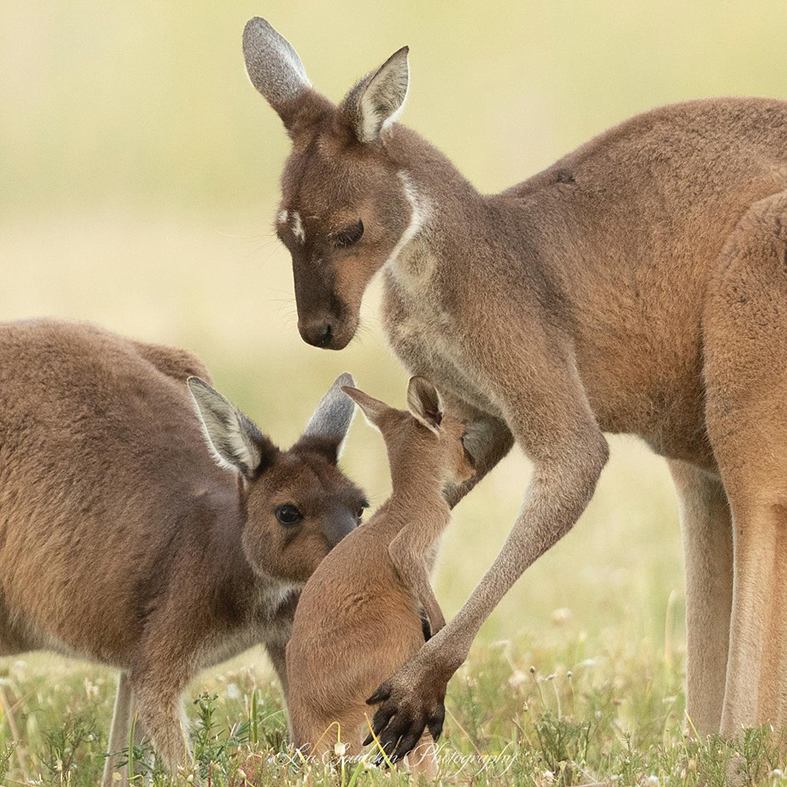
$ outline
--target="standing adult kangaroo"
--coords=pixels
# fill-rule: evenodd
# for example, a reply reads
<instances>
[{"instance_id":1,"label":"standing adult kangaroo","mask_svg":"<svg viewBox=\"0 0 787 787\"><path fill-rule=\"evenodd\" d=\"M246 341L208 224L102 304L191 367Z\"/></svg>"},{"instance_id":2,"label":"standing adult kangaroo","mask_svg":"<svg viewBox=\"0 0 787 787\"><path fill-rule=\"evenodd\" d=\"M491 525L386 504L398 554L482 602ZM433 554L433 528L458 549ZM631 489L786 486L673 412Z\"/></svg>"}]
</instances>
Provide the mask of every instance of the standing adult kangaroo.
<instances>
[{"instance_id":1,"label":"standing adult kangaroo","mask_svg":"<svg viewBox=\"0 0 787 787\"><path fill-rule=\"evenodd\" d=\"M252 19L243 36L249 78L282 118L294 146L284 169L277 233L292 255L300 334L309 344L341 350L355 334L362 294L375 272L384 271L383 319L391 345L412 374L427 375L444 392L447 403L475 424L476 482L506 454L515 439L536 465L524 504L505 546L457 616L376 693L375 727L389 748L425 727L440 732L446 683L461 663L482 623L525 569L570 530L591 497L609 452L603 432L637 434L668 461L680 498L687 578L688 660L688 711L698 731L737 734L743 726L787 723L787 399L787 102L760 98L727 98L695 101L648 111L595 138L541 173L499 195L481 195L433 145L394 121L409 91L408 50L404 47L356 85L337 107L312 88L294 48L262 19ZM472 482L450 492L453 504L471 489Z\"/></svg>"}]
</instances>

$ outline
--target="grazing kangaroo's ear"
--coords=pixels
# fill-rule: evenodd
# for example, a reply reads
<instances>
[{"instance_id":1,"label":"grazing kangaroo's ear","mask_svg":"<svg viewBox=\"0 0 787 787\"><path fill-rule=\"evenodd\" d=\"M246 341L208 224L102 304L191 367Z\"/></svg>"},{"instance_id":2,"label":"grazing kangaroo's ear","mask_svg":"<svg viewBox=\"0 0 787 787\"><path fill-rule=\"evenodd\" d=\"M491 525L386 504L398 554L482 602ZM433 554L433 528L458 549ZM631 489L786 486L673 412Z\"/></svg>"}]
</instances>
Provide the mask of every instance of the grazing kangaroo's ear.
<instances>
[{"instance_id":1,"label":"grazing kangaroo's ear","mask_svg":"<svg viewBox=\"0 0 787 787\"><path fill-rule=\"evenodd\" d=\"M255 477L274 459L277 449L259 430L249 419L213 388L198 377L189 377L187 383L199 417L207 444L218 464L224 468L236 471L249 480Z\"/></svg>"},{"instance_id":2,"label":"grazing kangaroo's ear","mask_svg":"<svg viewBox=\"0 0 787 787\"><path fill-rule=\"evenodd\" d=\"M420 376L413 376L408 383L407 402L410 413L422 424L435 433L439 433L439 429L444 413L444 406L438 390L428 379Z\"/></svg>"},{"instance_id":3,"label":"grazing kangaroo's ear","mask_svg":"<svg viewBox=\"0 0 787 787\"><path fill-rule=\"evenodd\" d=\"M386 404L370 396L357 388L345 386L341 389L359 405L365 417L370 424L378 428L382 418L391 408Z\"/></svg>"},{"instance_id":4,"label":"grazing kangaroo's ear","mask_svg":"<svg viewBox=\"0 0 787 787\"><path fill-rule=\"evenodd\" d=\"M299 56L287 40L282 36L264 19L255 16L246 24L243 35L243 50L247 72L250 80L256 89L260 92L288 126L297 110L298 99L311 85Z\"/></svg>"},{"instance_id":5,"label":"grazing kangaroo's ear","mask_svg":"<svg viewBox=\"0 0 787 787\"><path fill-rule=\"evenodd\" d=\"M318 404L297 444L301 447L308 447L325 455L331 463L336 463L341 455L346 437L355 413L355 403L343 392L343 386L354 385L353 377L348 373L344 373L337 378Z\"/></svg>"},{"instance_id":6,"label":"grazing kangaroo's ear","mask_svg":"<svg viewBox=\"0 0 787 787\"><path fill-rule=\"evenodd\" d=\"M375 72L364 79L356 85L342 102L341 109L343 116L349 123L359 141L369 143L377 141L385 127L394 121L404 104L409 86L408 47L405 46L396 52Z\"/></svg>"}]
</instances>

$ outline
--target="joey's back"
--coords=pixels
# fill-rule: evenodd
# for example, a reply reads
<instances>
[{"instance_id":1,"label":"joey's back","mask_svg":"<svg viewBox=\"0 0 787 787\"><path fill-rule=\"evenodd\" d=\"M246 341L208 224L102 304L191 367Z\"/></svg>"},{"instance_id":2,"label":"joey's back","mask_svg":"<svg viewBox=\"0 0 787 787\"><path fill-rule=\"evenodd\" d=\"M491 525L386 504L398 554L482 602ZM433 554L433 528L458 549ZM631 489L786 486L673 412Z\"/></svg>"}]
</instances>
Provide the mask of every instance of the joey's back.
<instances>
[{"instance_id":1,"label":"joey's back","mask_svg":"<svg viewBox=\"0 0 787 787\"><path fill-rule=\"evenodd\" d=\"M388 551L393 535L390 531L392 522L385 517L389 506L388 502L368 521L342 540L322 562L302 591L293 626L293 636L300 647L312 642L312 647L321 648L337 639L353 638L370 626L387 630L391 623L391 615L405 619L413 617L419 632L417 603L409 589L403 584L394 567Z\"/></svg>"}]
</instances>

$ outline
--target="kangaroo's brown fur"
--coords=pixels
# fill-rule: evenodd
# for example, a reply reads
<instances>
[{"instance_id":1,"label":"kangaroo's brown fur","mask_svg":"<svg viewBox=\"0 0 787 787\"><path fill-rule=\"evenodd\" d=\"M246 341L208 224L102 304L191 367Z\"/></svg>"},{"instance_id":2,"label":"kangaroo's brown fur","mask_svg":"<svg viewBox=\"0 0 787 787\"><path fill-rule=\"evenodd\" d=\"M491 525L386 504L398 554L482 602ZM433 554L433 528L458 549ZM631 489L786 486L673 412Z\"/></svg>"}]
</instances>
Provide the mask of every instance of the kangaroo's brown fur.
<instances>
[{"instance_id":1,"label":"kangaroo's brown fur","mask_svg":"<svg viewBox=\"0 0 787 787\"><path fill-rule=\"evenodd\" d=\"M364 495L336 468L337 452L355 406L338 388L353 379L344 374L322 401L303 438L287 452L278 449L206 383L191 381L214 453L238 472L221 469L211 456L185 379L191 375L209 378L203 366L186 351L136 342L88 325L49 321L0 324L0 654L5 655L42 648L115 666L121 673L109 752L128 747L132 712L170 769L187 762L179 695L198 671L260 642L265 644L286 691L285 649L300 588L338 539L355 526ZM275 514L281 504L297 505L303 520L284 528ZM117 757L108 758L104 784L111 784ZM246 442L233 457L233 439L242 433ZM228 430L228 443L222 443L222 418ZM243 465L241 451L258 456Z\"/></svg>"},{"instance_id":2,"label":"kangaroo's brown fur","mask_svg":"<svg viewBox=\"0 0 787 787\"><path fill-rule=\"evenodd\" d=\"M357 402L371 423L381 430L387 447L393 487L392 495L366 524L353 532L324 560L303 591L287 649L287 662L293 743L318 758L339 740L347 744L347 754L356 754L369 729L364 722L370 692L418 651L425 641L419 609L426 610L432 634L439 632L445 622L429 582L438 539L450 520L450 509L442 493L446 482L460 483L470 478L474 471L463 448L464 423L444 412L437 391L425 378L413 377L408 388L409 412L395 409L354 388L343 389ZM436 770L432 741L428 736L409 763L415 770L433 776ZM420 729L408 748L416 744L422 733ZM430 723L437 729L443 719L433 719Z\"/></svg>"},{"instance_id":3,"label":"kangaroo's brown fur","mask_svg":"<svg viewBox=\"0 0 787 787\"><path fill-rule=\"evenodd\" d=\"M699 733L737 734L743 726L787 722L787 563L783 560L787 539L787 102L764 98L725 98L694 101L646 112L597 137L541 173L497 195L481 195L438 150L409 129L393 123L408 90L407 52L403 49L358 84L337 107L313 90L293 49L264 20L251 20L244 34L248 75L282 117L294 144L284 170L278 233L292 253L300 331L306 341L335 350L344 347L356 332L361 296L372 276L382 269L385 281L383 320L392 347L412 373L430 376L454 407L486 434L475 445L478 476L449 495L455 503L517 442L536 464L523 508L501 553L457 616L384 686L378 727L387 741L432 716L443 701L446 682L464 658L483 621L526 568L570 530L591 497L608 453L604 432L637 434L671 463L682 505L688 596L688 712Z\"/></svg>"}]
</instances>

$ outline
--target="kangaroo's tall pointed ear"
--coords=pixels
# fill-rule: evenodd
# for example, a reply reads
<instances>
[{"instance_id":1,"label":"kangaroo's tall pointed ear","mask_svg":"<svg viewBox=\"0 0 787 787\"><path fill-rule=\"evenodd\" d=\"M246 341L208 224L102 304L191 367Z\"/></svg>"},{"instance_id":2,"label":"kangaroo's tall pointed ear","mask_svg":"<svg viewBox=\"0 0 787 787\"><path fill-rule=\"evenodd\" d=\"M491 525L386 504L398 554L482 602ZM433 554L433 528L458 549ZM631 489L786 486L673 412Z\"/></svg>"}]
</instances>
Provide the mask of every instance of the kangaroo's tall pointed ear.
<instances>
[{"instance_id":1,"label":"kangaroo's tall pointed ear","mask_svg":"<svg viewBox=\"0 0 787 787\"><path fill-rule=\"evenodd\" d=\"M320 401L305 428L297 445L315 450L324 455L331 463L336 463L341 455L346 437L355 413L355 403L343 392L343 386L354 385L353 377L347 372L338 377Z\"/></svg>"},{"instance_id":2,"label":"kangaroo's tall pointed ear","mask_svg":"<svg viewBox=\"0 0 787 787\"><path fill-rule=\"evenodd\" d=\"M282 36L264 19L255 16L246 24L243 35L243 50L247 72L250 80L256 89L263 95L289 128L298 110L299 101L311 85L298 54L288 41Z\"/></svg>"},{"instance_id":3,"label":"kangaroo's tall pointed ear","mask_svg":"<svg viewBox=\"0 0 787 787\"><path fill-rule=\"evenodd\" d=\"M358 404L368 422L373 426L378 428L383 417L391 408L385 403L370 396L364 392L354 387L345 386L342 390L353 400Z\"/></svg>"},{"instance_id":4,"label":"kangaroo's tall pointed ear","mask_svg":"<svg viewBox=\"0 0 787 787\"><path fill-rule=\"evenodd\" d=\"M396 52L376 71L359 82L350 92L341 104L342 114L353 130L358 140L364 143L371 143L378 140L383 130L396 119L405 102L409 85L408 47L404 46Z\"/></svg>"},{"instance_id":5,"label":"kangaroo's tall pointed ear","mask_svg":"<svg viewBox=\"0 0 787 787\"><path fill-rule=\"evenodd\" d=\"M435 433L439 433L439 429L444 413L444 406L437 388L426 378L419 376L413 376L408 383L407 402L410 413L421 423Z\"/></svg>"},{"instance_id":6,"label":"kangaroo's tall pointed ear","mask_svg":"<svg viewBox=\"0 0 787 787\"><path fill-rule=\"evenodd\" d=\"M253 480L274 460L278 450L266 436L262 435L256 425L219 393L204 381L196 377L189 377L187 382L202 428L205 439L209 449L220 466L238 472L247 480Z\"/></svg>"}]
</instances>

